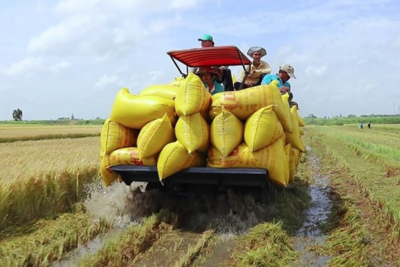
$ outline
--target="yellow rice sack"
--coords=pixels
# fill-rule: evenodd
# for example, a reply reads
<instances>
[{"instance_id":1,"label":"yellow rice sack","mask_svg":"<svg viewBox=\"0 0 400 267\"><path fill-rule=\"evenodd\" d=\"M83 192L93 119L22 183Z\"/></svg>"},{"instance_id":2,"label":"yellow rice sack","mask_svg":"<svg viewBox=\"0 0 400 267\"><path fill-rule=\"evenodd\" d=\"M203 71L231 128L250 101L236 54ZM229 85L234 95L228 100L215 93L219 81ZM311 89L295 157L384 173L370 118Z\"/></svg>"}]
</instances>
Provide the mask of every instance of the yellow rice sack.
<instances>
[{"instance_id":1,"label":"yellow rice sack","mask_svg":"<svg viewBox=\"0 0 400 267\"><path fill-rule=\"evenodd\" d=\"M296 169L297 171L297 167L299 164L301 159L302 153L298 150L292 147L292 151L291 154L293 155L295 162Z\"/></svg>"},{"instance_id":2,"label":"yellow rice sack","mask_svg":"<svg viewBox=\"0 0 400 267\"><path fill-rule=\"evenodd\" d=\"M222 157L228 156L243 140L243 131L244 127L243 122L238 119L237 117L227 110L223 110L222 112L215 117L211 124L211 144L220 152Z\"/></svg>"},{"instance_id":3,"label":"yellow rice sack","mask_svg":"<svg viewBox=\"0 0 400 267\"><path fill-rule=\"evenodd\" d=\"M168 99L173 100L174 100L177 91L179 87L171 85L152 85L145 88L145 89L140 92L140 96L157 96Z\"/></svg>"},{"instance_id":4,"label":"yellow rice sack","mask_svg":"<svg viewBox=\"0 0 400 267\"><path fill-rule=\"evenodd\" d=\"M166 113L163 117L152 121L146 124L140 131L137 141L137 146L139 150L139 159L143 159L154 155L160 153L160 152L166 144L170 143L176 140L173 128L169 119Z\"/></svg>"},{"instance_id":5,"label":"yellow rice sack","mask_svg":"<svg viewBox=\"0 0 400 267\"><path fill-rule=\"evenodd\" d=\"M290 178L290 158L291 148L292 150L291 144L286 144L284 148L285 152L285 159L284 163L285 167L284 168L285 180L286 184L289 184Z\"/></svg>"},{"instance_id":6,"label":"yellow rice sack","mask_svg":"<svg viewBox=\"0 0 400 267\"><path fill-rule=\"evenodd\" d=\"M286 120L280 91L275 85L261 85L238 91L228 91L213 95L212 98L212 103L210 111L210 116L212 119L222 111L222 107L231 112L241 120L245 121L249 116L261 108L271 105L274 105L273 109L281 122Z\"/></svg>"},{"instance_id":7,"label":"yellow rice sack","mask_svg":"<svg viewBox=\"0 0 400 267\"><path fill-rule=\"evenodd\" d=\"M200 113L204 119L207 123L208 124L210 125L212 121L209 115L209 109L205 109L205 110L200 111Z\"/></svg>"},{"instance_id":8,"label":"yellow rice sack","mask_svg":"<svg viewBox=\"0 0 400 267\"><path fill-rule=\"evenodd\" d=\"M295 178L296 171L297 169L296 160L297 160L296 158L298 155L297 151L298 153L299 151L297 149L291 148L289 162L290 178L289 182L292 183L294 182Z\"/></svg>"},{"instance_id":9,"label":"yellow rice sack","mask_svg":"<svg viewBox=\"0 0 400 267\"><path fill-rule=\"evenodd\" d=\"M174 101L157 96L136 96L131 94L127 88L123 88L118 92L113 105L110 117L110 119L119 123L129 128L136 129L140 129L149 122L162 117L166 114L174 125L176 121L174 110Z\"/></svg>"},{"instance_id":10,"label":"yellow rice sack","mask_svg":"<svg viewBox=\"0 0 400 267\"><path fill-rule=\"evenodd\" d=\"M266 168L272 181L283 187L287 185L284 172L285 164L285 158L284 139L280 138L272 144L253 152L251 152L245 143L242 143L233 150L227 157L223 158L219 151L213 147L209 149L207 166L217 168L232 168L236 167L255 168Z\"/></svg>"},{"instance_id":11,"label":"yellow rice sack","mask_svg":"<svg viewBox=\"0 0 400 267\"><path fill-rule=\"evenodd\" d=\"M300 135L304 135L304 131L302 127L299 127L299 131Z\"/></svg>"},{"instance_id":12,"label":"yellow rice sack","mask_svg":"<svg viewBox=\"0 0 400 267\"><path fill-rule=\"evenodd\" d=\"M167 84L170 85L179 87L184 80L184 78L182 77L175 77L175 79L169 83Z\"/></svg>"},{"instance_id":13,"label":"yellow rice sack","mask_svg":"<svg viewBox=\"0 0 400 267\"><path fill-rule=\"evenodd\" d=\"M109 168L110 163L109 162L109 156L107 155L101 157L100 166L100 174L102 178L103 184L103 185L107 187L112 184L115 180L117 180L120 176Z\"/></svg>"},{"instance_id":14,"label":"yellow rice sack","mask_svg":"<svg viewBox=\"0 0 400 267\"><path fill-rule=\"evenodd\" d=\"M175 134L179 142L186 148L189 153L193 153L194 151L207 152L210 144L210 127L200 113L195 113L188 116L182 115L180 116L175 127Z\"/></svg>"},{"instance_id":15,"label":"yellow rice sack","mask_svg":"<svg viewBox=\"0 0 400 267\"><path fill-rule=\"evenodd\" d=\"M130 129L116 122L109 120L111 119L107 119L103 125L101 132L101 156L108 154L117 149L125 147L135 146L138 134L139 133L135 130Z\"/></svg>"},{"instance_id":16,"label":"yellow rice sack","mask_svg":"<svg viewBox=\"0 0 400 267\"><path fill-rule=\"evenodd\" d=\"M158 159L157 168L160 181L182 170L192 167L196 167L205 166L205 155L196 151L191 154L189 154L185 147L178 141L176 141L165 146L161 152Z\"/></svg>"},{"instance_id":17,"label":"yellow rice sack","mask_svg":"<svg viewBox=\"0 0 400 267\"><path fill-rule=\"evenodd\" d=\"M305 123L304 120L299 116L301 115L297 114L299 123L299 126L303 127L307 125Z\"/></svg>"},{"instance_id":18,"label":"yellow rice sack","mask_svg":"<svg viewBox=\"0 0 400 267\"><path fill-rule=\"evenodd\" d=\"M297 105L295 105L291 107L290 111L293 113L295 113L299 126L302 127L306 126L305 122L304 121L301 117L299 113L298 114L298 110Z\"/></svg>"},{"instance_id":19,"label":"yellow rice sack","mask_svg":"<svg viewBox=\"0 0 400 267\"><path fill-rule=\"evenodd\" d=\"M156 166L157 164L158 154L146 158L140 159L139 156L139 149L136 147L126 147L128 148L123 148L115 150L111 152L108 158L108 164L109 167L119 165L126 165L147 166Z\"/></svg>"},{"instance_id":20,"label":"yellow rice sack","mask_svg":"<svg viewBox=\"0 0 400 267\"><path fill-rule=\"evenodd\" d=\"M285 116L285 120L283 121L281 121L283 128L286 132L292 133L292 128L290 112L289 95L290 94L286 93L282 95L281 95L283 106L283 108Z\"/></svg>"},{"instance_id":21,"label":"yellow rice sack","mask_svg":"<svg viewBox=\"0 0 400 267\"><path fill-rule=\"evenodd\" d=\"M305 148L300 134L299 127L297 120L294 114L291 112L292 125L293 129L293 133L289 133L285 132L286 138L286 143L289 143L295 148L302 152L305 152Z\"/></svg>"},{"instance_id":22,"label":"yellow rice sack","mask_svg":"<svg viewBox=\"0 0 400 267\"><path fill-rule=\"evenodd\" d=\"M260 109L251 115L247 120L245 124L244 131L244 140L252 152L269 145L277 140L277 139L282 137L284 133L282 126L275 113L271 105Z\"/></svg>"},{"instance_id":23,"label":"yellow rice sack","mask_svg":"<svg viewBox=\"0 0 400 267\"><path fill-rule=\"evenodd\" d=\"M175 100L175 106L176 112L179 116L184 115L189 115L209 109L211 102L211 94L206 90L204 85L200 78L196 75L191 72L181 84L177 92Z\"/></svg>"}]
</instances>

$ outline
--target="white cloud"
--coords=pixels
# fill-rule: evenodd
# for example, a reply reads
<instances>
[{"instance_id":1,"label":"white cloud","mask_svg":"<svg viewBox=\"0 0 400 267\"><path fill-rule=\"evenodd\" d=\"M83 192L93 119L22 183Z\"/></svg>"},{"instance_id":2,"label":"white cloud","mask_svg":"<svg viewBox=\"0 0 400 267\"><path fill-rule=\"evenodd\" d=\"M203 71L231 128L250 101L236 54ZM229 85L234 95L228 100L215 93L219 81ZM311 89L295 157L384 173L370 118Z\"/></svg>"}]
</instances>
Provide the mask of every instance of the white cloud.
<instances>
[{"instance_id":1,"label":"white cloud","mask_svg":"<svg viewBox=\"0 0 400 267\"><path fill-rule=\"evenodd\" d=\"M56 11L64 13L65 12L74 12L91 11L94 9L102 10L106 10L110 12L123 11L127 11L133 15L140 15L142 16L149 13L156 13L177 10L184 10L196 8L200 5L209 2L213 2L210 0L193 0L189 1L185 0L172 0L168 1L152 0L115 0L111 1L105 0L87 0L83 1L77 0L66 0L59 2L56 6Z\"/></svg>"},{"instance_id":2,"label":"white cloud","mask_svg":"<svg viewBox=\"0 0 400 267\"><path fill-rule=\"evenodd\" d=\"M89 48L97 42L101 42L95 33L101 29L103 25L106 25L109 18L101 15L97 16L76 15L63 21L57 25L49 27L47 30L38 36L32 37L28 45L28 53L35 55L63 55L85 53L93 53L93 51ZM101 49L101 44L97 46Z\"/></svg>"},{"instance_id":3,"label":"white cloud","mask_svg":"<svg viewBox=\"0 0 400 267\"><path fill-rule=\"evenodd\" d=\"M43 68L43 63L41 58L31 57L29 57L13 64L8 68L3 70L3 73L9 76L27 76L40 70Z\"/></svg>"},{"instance_id":4,"label":"white cloud","mask_svg":"<svg viewBox=\"0 0 400 267\"><path fill-rule=\"evenodd\" d=\"M157 82L163 74L163 72L161 71L154 70L156 71L151 71L148 73L149 77L149 83L153 84Z\"/></svg>"},{"instance_id":5,"label":"white cloud","mask_svg":"<svg viewBox=\"0 0 400 267\"><path fill-rule=\"evenodd\" d=\"M217 45L237 45L245 53L250 46L257 45L267 48L268 54L264 59L272 66L274 73L284 62L293 65L298 79L290 81L295 98L300 105L300 114L305 115L312 113L318 116L327 116L351 114L385 113L389 102L400 98L400 91L394 86L400 83L400 77L392 73L400 69L400 61L397 55L400 48L400 20L398 16L399 4L393 0L340 0L316 1L293 0L290 5L283 6L280 1L265 3L261 0L238 1L184 0L163 1L159 0L86 0L69 0L53 2L38 0L33 4L26 0L21 0L21 4L14 6L15 14L0 17L0 28L5 34L0 37L1 49L7 53L1 54L0 80L3 92L7 92L7 97L16 101L0 102L0 116L22 99L19 94L24 95L28 84L34 89L38 98L47 99L42 111L38 110L35 116L39 119L64 105L66 111L79 106L81 117L85 117L84 112L98 116L107 116L112 100L120 88L127 87L136 95L148 85L166 83L179 75L165 51L198 46L197 38L206 32L213 35ZM56 104L49 100L49 92L65 100ZM27 23L22 20L9 20L22 14ZM232 67L233 73L238 74L241 68ZM51 90L56 85L61 87L56 93ZM49 72L57 72L57 75L45 75Z\"/></svg>"},{"instance_id":6,"label":"white cloud","mask_svg":"<svg viewBox=\"0 0 400 267\"><path fill-rule=\"evenodd\" d=\"M316 75L318 76L324 74L326 72L327 68L327 66L325 65L323 66L309 66L305 69L304 73L311 76Z\"/></svg>"},{"instance_id":7,"label":"white cloud","mask_svg":"<svg viewBox=\"0 0 400 267\"><path fill-rule=\"evenodd\" d=\"M56 64L49 67L49 70L52 72L57 72L61 70L69 67L70 65L70 63L66 61L62 61L62 62Z\"/></svg>"},{"instance_id":8,"label":"white cloud","mask_svg":"<svg viewBox=\"0 0 400 267\"><path fill-rule=\"evenodd\" d=\"M111 86L109 85L114 85L118 84L119 79L118 76L114 75L109 75L105 74L95 83L94 87L97 88L105 88Z\"/></svg>"},{"instance_id":9,"label":"white cloud","mask_svg":"<svg viewBox=\"0 0 400 267\"><path fill-rule=\"evenodd\" d=\"M64 1L60 1L55 7L56 11L63 12L75 12L81 10L87 10L92 8L100 1L96 0L83 0L85 1L79 0L68 0Z\"/></svg>"}]
</instances>

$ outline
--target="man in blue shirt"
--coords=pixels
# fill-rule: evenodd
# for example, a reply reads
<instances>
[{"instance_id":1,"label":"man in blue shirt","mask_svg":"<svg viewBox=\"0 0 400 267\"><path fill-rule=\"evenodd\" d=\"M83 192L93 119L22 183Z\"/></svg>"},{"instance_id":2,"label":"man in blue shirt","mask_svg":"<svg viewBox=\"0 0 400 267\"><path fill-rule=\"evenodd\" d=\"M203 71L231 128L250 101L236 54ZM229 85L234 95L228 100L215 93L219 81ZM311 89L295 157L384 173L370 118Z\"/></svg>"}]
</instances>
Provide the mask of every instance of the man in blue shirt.
<instances>
[{"instance_id":1,"label":"man in blue shirt","mask_svg":"<svg viewBox=\"0 0 400 267\"><path fill-rule=\"evenodd\" d=\"M265 84L270 84L274 81L278 82L277 83L277 86L280 90L282 94L286 93L291 91L291 86L289 82L287 81L291 78L297 79L296 78L294 74L294 69L291 65L287 64L286 64L282 66L281 66L278 74L269 74L265 75L261 83L262 85Z\"/></svg>"}]
</instances>

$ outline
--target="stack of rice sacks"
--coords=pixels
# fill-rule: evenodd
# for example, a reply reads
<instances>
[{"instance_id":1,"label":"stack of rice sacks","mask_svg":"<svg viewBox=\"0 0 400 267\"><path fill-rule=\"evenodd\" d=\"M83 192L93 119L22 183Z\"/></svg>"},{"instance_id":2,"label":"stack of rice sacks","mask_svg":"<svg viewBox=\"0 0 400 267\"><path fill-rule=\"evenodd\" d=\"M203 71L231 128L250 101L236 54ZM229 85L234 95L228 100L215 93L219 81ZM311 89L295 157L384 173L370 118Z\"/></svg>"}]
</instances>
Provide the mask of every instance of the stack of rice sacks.
<instances>
[{"instance_id":1,"label":"stack of rice sacks","mask_svg":"<svg viewBox=\"0 0 400 267\"><path fill-rule=\"evenodd\" d=\"M229 92L214 95L210 113L212 119L211 128L211 139L212 147L209 151L207 166L216 168L235 167L264 168L268 170L271 181L285 187L289 182L294 180L295 171L299 162L300 152L304 152L304 146L299 131L294 131L294 124L298 126L297 119L292 120L288 99L288 94L282 96L276 85L262 85L239 91ZM301 145L293 146L293 140L298 141ZM292 158L294 164L290 164Z\"/></svg>"},{"instance_id":2,"label":"stack of rice sacks","mask_svg":"<svg viewBox=\"0 0 400 267\"><path fill-rule=\"evenodd\" d=\"M167 85L156 85L145 88L138 96L130 94L129 90L124 88L117 94L110 117L104 124L101 135L101 175L105 186L109 185L120 177L109 168L116 165L136 165L157 166L158 174L161 182L170 176L184 169L197 166L204 166L216 168L233 168L237 167L266 168L272 181L284 187L293 180L301 157L301 153L305 151L301 136L303 132L300 127L304 125L295 107L289 108L288 95L281 95L276 85L263 85L239 91L225 92L211 96L197 75L189 74L185 79L179 78Z\"/></svg>"}]
</instances>

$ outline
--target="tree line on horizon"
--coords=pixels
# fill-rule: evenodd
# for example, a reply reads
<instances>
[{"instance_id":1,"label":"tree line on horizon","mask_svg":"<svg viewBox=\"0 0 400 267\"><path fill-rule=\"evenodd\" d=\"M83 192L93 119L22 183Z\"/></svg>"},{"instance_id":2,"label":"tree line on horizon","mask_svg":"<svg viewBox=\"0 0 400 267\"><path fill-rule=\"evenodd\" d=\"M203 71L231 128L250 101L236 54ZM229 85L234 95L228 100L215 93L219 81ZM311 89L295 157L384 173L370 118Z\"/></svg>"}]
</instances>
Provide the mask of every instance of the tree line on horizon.
<instances>
[{"instance_id":1,"label":"tree line on horizon","mask_svg":"<svg viewBox=\"0 0 400 267\"><path fill-rule=\"evenodd\" d=\"M309 125L334 125L357 124L362 123L385 124L400 124L400 115L380 115L382 114L377 115L371 114L373 115L365 115L357 116L352 114L345 117L341 115L332 117L325 117L319 118L311 114L304 118L305 123Z\"/></svg>"}]
</instances>

